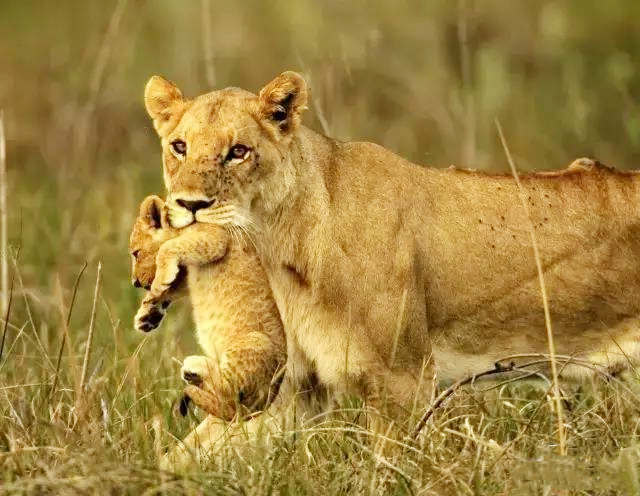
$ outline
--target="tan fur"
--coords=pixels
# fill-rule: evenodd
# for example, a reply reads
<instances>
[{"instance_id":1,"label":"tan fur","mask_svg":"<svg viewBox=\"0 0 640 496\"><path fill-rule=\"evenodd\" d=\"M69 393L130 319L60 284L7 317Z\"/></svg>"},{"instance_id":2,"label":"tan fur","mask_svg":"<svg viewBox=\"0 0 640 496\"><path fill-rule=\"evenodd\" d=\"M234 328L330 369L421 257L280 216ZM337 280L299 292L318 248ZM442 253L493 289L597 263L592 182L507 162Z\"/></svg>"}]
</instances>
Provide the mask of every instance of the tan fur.
<instances>
[{"instance_id":1,"label":"tan fur","mask_svg":"<svg viewBox=\"0 0 640 496\"><path fill-rule=\"evenodd\" d=\"M190 356L185 359L182 370L183 379L196 386L187 386L186 392L197 405L216 417L229 420L235 417L237 406L242 406L243 415L264 409L277 394L281 378L281 369L286 360L285 340L282 324L265 275L253 247L245 243L240 236L233 236L222 226L196 224L177 230L162 222L163 200L156 196L145 198L133 227L130 242L132 251L138 250L132 270L134 279L152 282L136 316L135 327L148 332L160 324L165 308L175 297L173 288L180 284L180 268L186 268L189 293L193 308L197 337L206 356ZM152 270L156 277L148 278Z\"/></svg>"},{"instance_id":2,"label":"tan fur","mask_svg":"<svg viewBox=\"0 0 640 496\"><path fill-rule=\"evenodd\" d=\"M171 99L173 84L153 78L147 86L147 94L161 94L167 105L159 109L146 105L162 140L165 184L176 213L182 200L214 202L211 207L196 211L197 221L250 227L284 322L288 349L288 378L295 384L306 383L311 376L329 390L357 392L375 404L383 396L406 408L427 403L435 362L442 376L455 376L489 367L504 354L547 352L543 309L526 216L513 177L452 169L444 170L418 166L373 143L333 141L299 124L301 111L306 107L307 89L302 77L286 71L255 95L233 87L192 98ZM558 353L597 359L601 364L614 367L626 363L628 357L613 343L619 343L636 356L640 305L640 180L636 173L615 171L590 161L576 163L565 172L528 174L521 177L542 257ZM238 143L252 149L243 162L229 162L229 150ZM186 155L174 154L171 143L178 139L186 143ZM169 114L172 124L159 128Z\"/></svg>"}]
</instances>

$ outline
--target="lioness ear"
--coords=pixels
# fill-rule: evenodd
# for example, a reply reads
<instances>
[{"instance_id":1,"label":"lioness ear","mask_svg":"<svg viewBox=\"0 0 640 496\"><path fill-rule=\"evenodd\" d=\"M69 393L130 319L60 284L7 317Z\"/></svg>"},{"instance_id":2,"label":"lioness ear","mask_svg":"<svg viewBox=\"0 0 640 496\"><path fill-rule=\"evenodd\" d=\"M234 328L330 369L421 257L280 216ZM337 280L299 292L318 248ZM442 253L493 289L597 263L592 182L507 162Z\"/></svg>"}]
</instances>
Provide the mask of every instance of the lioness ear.
<instances>
[{"instance_id":1,"label":"lioness ear","mask_svg":"<svg viewBox=\"0 0 640 496\"><path fill-rule=\"evenodd\" d=\"M300 74L290 71L286 71L278 76L261 89L259 94L260 106L260 111L263 118L268 120L274 124L283 135L291 134L299 126L302 112L307 108L308 91L306 83Z\"/></svg>"},{"instance_id":2,"label":"lioness ear","mask_svg":"<svg viewBox=\"0 0 640 496\"><path fill-rule=\"evenodd\" d=\"M141 202L139 216L144 219L148 226L158 229L162 227L162 211L165 202L159 197L155 195L149 195Z\"/></svg>"},{"instance_id":3,"label":"lioness ear","mask_svg":"<svg viewBox=\"0 0 640 496\"><path fill-rule=\"evenodd\" d=\"M159 136L164 137L176 127L184 111L184 98L181 91L172 83L164 78L156 75L151 77L145 88L145 93L144 97L146 109L149 115L153 120L154 126Z\"/></svg>"}]
</instances>

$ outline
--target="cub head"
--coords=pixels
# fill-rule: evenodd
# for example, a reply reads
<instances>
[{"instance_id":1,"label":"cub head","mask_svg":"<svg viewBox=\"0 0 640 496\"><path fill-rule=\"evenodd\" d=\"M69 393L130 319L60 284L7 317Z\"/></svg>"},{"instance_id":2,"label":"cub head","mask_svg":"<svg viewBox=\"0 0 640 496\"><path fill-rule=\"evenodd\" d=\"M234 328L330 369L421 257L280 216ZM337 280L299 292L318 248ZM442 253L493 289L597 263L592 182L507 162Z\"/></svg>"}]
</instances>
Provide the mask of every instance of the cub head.
<instances>
[{"instance_id":1,"label":"cub head","mask_svg":"<svg viewBox=\"0 0 640 496\"><path fill-rule=\"evenodd\" d=\"M304 79L297 73L288 71L281 74L261 89L258 95L236 88L229 88L208 93L188 100L177 87L160 76L152 76L145 89L145 105L162 143L164 179L169 195L171 226L180 228L196 219L218 224L234 224L245 228L250 221L252 209L259 208L270 211L279 204L291 188L296 177L295 165L291 155L291 148L300 126L301 114L306 108L308 91ZM178 220L176 208L187 212Z\"/></svg>"},{"instance_id":2,"label":"cub head","mask_svg":"<svg viewBox=\"0 0 640 496\"><path fill-rule=\"evenodd\" d=\"M129 246L132 263L132 284L137 287L141 287L148 290L152 283L155 276L156 266L156 256L162 243L170 237L170 229L163 229L163 214L164 201L158 196L152 195L146 197L140 205L139 213L134 223L130 237Z\"/></svg>"}]
</instances>

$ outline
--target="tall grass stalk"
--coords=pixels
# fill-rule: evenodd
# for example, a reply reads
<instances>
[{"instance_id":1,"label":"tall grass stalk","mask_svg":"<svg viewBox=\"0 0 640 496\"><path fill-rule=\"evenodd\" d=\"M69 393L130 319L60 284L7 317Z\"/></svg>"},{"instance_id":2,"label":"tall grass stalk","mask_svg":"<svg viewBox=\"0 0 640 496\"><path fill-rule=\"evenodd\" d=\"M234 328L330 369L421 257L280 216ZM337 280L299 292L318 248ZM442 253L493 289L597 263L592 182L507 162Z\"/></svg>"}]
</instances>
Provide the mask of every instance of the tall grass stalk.
<instances>
[{"instance_id":1,"label":"tall grass stalk","mask_svg":"<svg viewBox=\"0 0 640 496\"><path fill-rule=\"evenodd\" d=\"M80 380L77 392L77 405L82 408L83 404L86 378L93 340L95 325L100 284L101 283L102 265L99 261L97 268L97 272L96 281L94 289L94 295L90 321L87 338L83 363Z\"/></svg>"},{"instance_id":2,"label":"tall grass stalk","mask_svg":"<svg viewBox=\"0 0 640 496\"><path fill-rule=\"evenodd\" d=\"M555 405L555 412L557 417L558 431L558 450L560 455L567 455L566 439L562 401L560 390L556 356L554 338L546 288L539 249L529 208L527 203L526 196L521 184L518 173L503 132L500 122L496 119L495 123L497 128L501 143L505 153L513 176L516 182L522 207L525 211L528 222L527 226L530 234L538 276L540 289L544 312L550 363L552 374L552 387Z\"/></svg>"},{"instance_id":3,"label":"tall grass stalk","mask_svg":"<svg viewBox=\"0 0 640 496\"><path fill-rule=\"evenodd\" d=\"M2 297L0 310L0 314L4 316L7 312L9 298L8 267L8 252L7 229L7 183L6 160L6 143L4 123L4 112L0 109L0 274Z\"/></svg>"}]
</instances>

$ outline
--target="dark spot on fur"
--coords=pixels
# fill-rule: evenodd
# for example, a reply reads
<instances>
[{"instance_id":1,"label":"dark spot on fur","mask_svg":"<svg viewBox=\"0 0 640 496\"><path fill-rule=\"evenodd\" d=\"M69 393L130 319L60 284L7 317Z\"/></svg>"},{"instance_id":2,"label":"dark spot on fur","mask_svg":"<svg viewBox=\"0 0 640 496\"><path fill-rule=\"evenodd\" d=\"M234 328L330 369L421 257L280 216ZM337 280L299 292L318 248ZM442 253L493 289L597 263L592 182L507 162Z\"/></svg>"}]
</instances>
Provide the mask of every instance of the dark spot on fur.
<instances>
[{"instance_id":1,"label":"dark spot on fur","mask_svg":"<svg viewBox=\"0 0 640 496\"><path fill-rule=\"evenodd\" d=\"M284 268L287 272L297 283L301 287L309 287L309 283L306 279L305 274L299 269L290 264L284 264Z\"/></svg>"}]
</instances>

